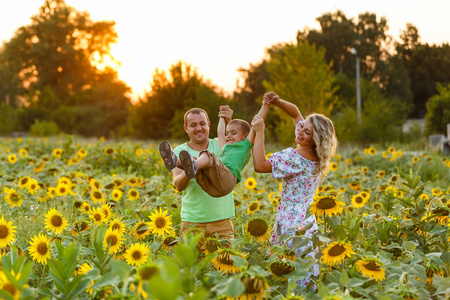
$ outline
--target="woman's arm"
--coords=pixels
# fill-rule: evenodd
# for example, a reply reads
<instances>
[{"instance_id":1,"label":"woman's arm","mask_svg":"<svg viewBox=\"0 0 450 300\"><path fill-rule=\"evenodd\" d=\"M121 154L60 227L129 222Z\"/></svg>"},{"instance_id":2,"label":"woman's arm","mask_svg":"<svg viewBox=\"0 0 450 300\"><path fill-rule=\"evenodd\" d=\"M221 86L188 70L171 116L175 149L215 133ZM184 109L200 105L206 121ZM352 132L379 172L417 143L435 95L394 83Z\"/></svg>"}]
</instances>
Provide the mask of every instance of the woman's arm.
<instances>
[{"instance_id":1,"label":"woman's arm","mask_svg":"<svg viewBox=\"0 0 450 300\"><path fill-rule=\"evenodd\" d=\"M293 120L295 125L301 120L303 120L303 118L297 106L296 105L285 100L280 99L279 95L275 95L270 99L270 104L273 105L277 106L290 116Z\"/></svg>"},{"instance_id":2,"label":"woman's arm","mask_svg":"<svg viewBox=\"0 0 450 300\"><path fill-rule=\"evenodd\" d=\"M272 166L270 162L266 159L264 145L264 121L262 117L256 114L252 122L252 127L255 133L255 137L253 150L253 154L254 170L260 173L272 173Z\"/></svg>"}]
</instances>

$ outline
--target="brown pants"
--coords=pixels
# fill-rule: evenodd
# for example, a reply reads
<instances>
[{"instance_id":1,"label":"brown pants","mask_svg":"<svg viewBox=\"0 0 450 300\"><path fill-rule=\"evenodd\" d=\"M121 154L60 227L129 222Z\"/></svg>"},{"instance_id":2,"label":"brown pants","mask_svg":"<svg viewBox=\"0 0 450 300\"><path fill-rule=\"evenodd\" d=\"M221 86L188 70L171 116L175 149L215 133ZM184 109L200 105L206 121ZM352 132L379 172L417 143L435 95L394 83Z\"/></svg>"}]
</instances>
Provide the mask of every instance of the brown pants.
<instances>
[{"instance_id":1,"label":"brown pants","mask_svg":"<svg viewBox=\"0 0 450 300\"><path fill-rule=\"evenodd\" d=\"M215 154L208 151L208 150L200 151L200 155L204 152L208 154L210 161L208 167L198 170L195 179L199 186L209 195L213 197L222 197L227 195L232 192L237 183L237 179L223 163L219 160Z\"/></svg>"},{"instance_id":2,"label":"brown pants","mask_svg":"<svg viewBox=\"0 0 450 300\"><path fill-rule=\"evenodd\" d=\"M230 242L234 240L234 227L232 222L230 218L225 219L211 222L201 223L188 222L182 221L180 225L180 229L179 234L181 236L187 231L193 228L199 229L205 232L205 237L215 237L216 232L220 240L221 239L226 239L230 241Z\"/></svg>"}]
</instances>

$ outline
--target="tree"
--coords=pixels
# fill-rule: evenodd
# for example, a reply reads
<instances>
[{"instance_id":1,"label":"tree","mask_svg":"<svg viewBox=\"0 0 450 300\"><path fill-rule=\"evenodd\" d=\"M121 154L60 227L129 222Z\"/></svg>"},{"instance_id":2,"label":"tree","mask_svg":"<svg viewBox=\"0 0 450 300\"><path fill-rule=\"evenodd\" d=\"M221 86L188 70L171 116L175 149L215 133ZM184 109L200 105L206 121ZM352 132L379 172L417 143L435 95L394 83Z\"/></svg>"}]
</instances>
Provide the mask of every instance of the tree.
<instances>
[{"instance_id":1,"label":"tree","mask_svg":"<svg viewBox=\"0 0 450 300\"><path fill-rule=\"evenodd\" d=\"M266 67L270 77L270 81L264 82L265 89L276 91L283 98L297 105L303 114L308 114L313 112L320 113L327 115L331 114L336 99L334 95L335 90L332 86L334 79L330 64L325 61L325 51L323 48L318 50L312 45L307 42L303 42L297 45L286 44L281 51L273 54L268 62ZM291 120L281 113L280 116L284 124L293 130L293 125ZM279 140L284 143L293 141L285 138Z\"/></svg>"},{"instance_id":2,"label":"tree","mask_svg":"<svg viewBox=\"0 0 450 300\"><path fill-rule=\"evenodd\" d=\"M425 116L425 134L436 134L438 133L446 135L447 131L447 124L450 124L450 83L446 86L440 85L442 84L437 84L437 89L439 94L432 96L426 104L427 112Z\"/></svg>"},{"instance_id":3,"label":"tree","mask_svg":"<svg viewBox=\"0 0 450 300\"><path fill-rule=\"evenodd\" d=\"M117 73L109 68L98 67L109 55L110 45L118 40L113 21L93 22L87 12L80 12L69 6L62 0L46 0L37 15L33 16L31 25L20 27L10 41L6 43L0 56L0 77L5 80L6 87L0 95L2 102L7 102L16 107L21 106L25 107L24 120L28 128L36 118L51 120L57 122L59 127L74 133L81 131L88 133L94 132L94 126L106 126L104 122L97 123L84 112L97 109L97 115L104 115L108 113L116 114L107 108L113 107L118 110L127 111L122 108L130 105L129 100L124 95L129 89L124 83L118 80ZM100 89L106 85L110 89L122 94L117 95L101 93L102 97L94 98ZM68 119L64 118L64 114L54 114L59 110L76 119L75 127L67 126ZM113 131L125 121L118 122L108 122L105 132ZM84 130L76 126L88 126L91 130ZM51 102L52 110L45 107Z\"/></svg>"},{"instance_id":4,"label":"tree","mask_svg":"<svg viewBox=\"0 0 450 300\"><path fill-rule=\"evenodd\" d=\"M146 95L144 99L132 108L132 116L130 120L130 125L133 135L139 138L150 138L154 139L169 138L184 138L183 121L184 113L189 109L193 107L198 107L206 110L210 118L211 124L211 128L216 128L218 121L216 117L218 113L220 105L228 104L229 100L216 91L216 88L208 82L205 82L196 69L192 66L180 61L170 67L168 72L164 71L156 70L153 75L153 80L151 84L151 91Z\"/></svg>"}]
</instances>

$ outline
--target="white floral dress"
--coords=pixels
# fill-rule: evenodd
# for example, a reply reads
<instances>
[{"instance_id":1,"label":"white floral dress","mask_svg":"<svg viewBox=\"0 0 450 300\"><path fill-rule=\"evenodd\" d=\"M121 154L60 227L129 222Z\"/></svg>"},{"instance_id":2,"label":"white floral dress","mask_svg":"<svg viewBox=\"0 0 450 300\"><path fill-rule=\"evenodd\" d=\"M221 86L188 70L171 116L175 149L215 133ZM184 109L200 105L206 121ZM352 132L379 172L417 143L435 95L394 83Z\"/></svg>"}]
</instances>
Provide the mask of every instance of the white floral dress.
<instances>
[{"instance_id":1,"label":"white floral dress","mask_svg":"<svg viewBox=\"0 0 450 300\"><path fill-rule=\"evenodd\" d=\"M305 218L319 184L320 180L318 176L314 174L317 163L307 159L302 156L293 148L288 148L278 152L274 153L270 156L269 160L272 165L272 177L282 179L282 188L281 199L278 206L276 218L271 237L272 244L281 245L285 241L280 239L280 235L285 235L294 236L299 225L306 225L313 222L313 226L305 232L304 236L311 237L313 232L318 229L315 215ZM319 272L319 265L317 264L312 267L312 271L308 273L308 277L298 283L304 287L309 283L309 276L313 275L318 276ZM294 250L298 255L308 247L313 246L311 241L303 247ZM306 255L314 257L317 252L313 251ZM292 239L286 244L290 249L292 245Z\"/></svg>"}]
</instances>

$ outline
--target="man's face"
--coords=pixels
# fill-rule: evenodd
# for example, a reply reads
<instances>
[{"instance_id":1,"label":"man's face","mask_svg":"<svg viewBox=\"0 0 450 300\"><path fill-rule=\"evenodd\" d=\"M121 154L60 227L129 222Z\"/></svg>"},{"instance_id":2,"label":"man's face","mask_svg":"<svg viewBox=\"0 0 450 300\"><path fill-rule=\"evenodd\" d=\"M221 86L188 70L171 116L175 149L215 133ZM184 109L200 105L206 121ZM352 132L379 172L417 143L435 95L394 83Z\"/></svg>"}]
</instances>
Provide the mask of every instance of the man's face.
<instances>
[{"instance_id":1,"label":"man's face","mask_svg":"<svg viewBox=\"0 0 450 300\"><path fill-rule=\"evenodd\" d=\"M184 126L184 128L189 137L191 142L198 144L202 144L207 142L209 138L209 134L210 124L207 119L206 115L202 112L198 114L196 113L189 113L186 117L186 123Z\"/></svg>"}]
</instances>

